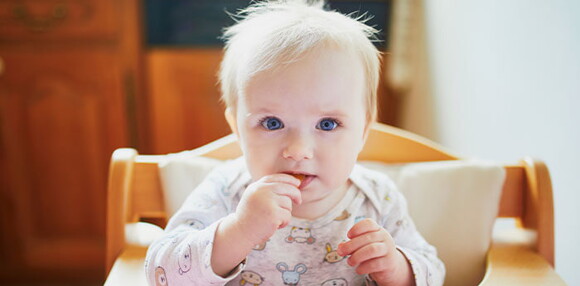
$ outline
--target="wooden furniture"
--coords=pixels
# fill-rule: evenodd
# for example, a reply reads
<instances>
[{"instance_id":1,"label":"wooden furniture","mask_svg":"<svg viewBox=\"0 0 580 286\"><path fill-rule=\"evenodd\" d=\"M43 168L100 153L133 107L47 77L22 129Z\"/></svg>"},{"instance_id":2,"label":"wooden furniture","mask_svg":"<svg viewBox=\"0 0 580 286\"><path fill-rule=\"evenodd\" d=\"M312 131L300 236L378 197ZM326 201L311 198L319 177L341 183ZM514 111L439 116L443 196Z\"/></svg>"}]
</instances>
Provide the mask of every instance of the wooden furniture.
<instances>
[{"instance_id":1,"label":"wooden furniture","mask_svg":"<svg viewBox=\"0 0 580 286\"><path fill-rule=\"evenodd\" d=\"M481 285L564 285L563 280L553 271L554 259L554 226L552 192L548 168L539 160L525 159L516 164L505 166L507 172L502 194L499 217L509 217L518 219L520 227L503 232L494 234L493 243L489 249L486 274ZM163 155L139 155L136 150L125 148L113 152L109 173L107 217L107 237L106 268L109 272L106 285L144 285L145 279L143 268L144 256L149 242L147 236L158 234L159 228L149 229L143 225L134 224L140 221L150 222L164 228L167 220L157 165ZM373 128L364 149L359 156L359 160L374 160L393 163L451 160L459 159L434 144L416 135L386 125L376 124ZM193 151L202 156L219 159L233 158L241 154L235 138L230 135Z\"/></svg>"},{"instance_id":2,"label":"wooden furniture","mask_svg":"<svg viewBox=\"0 0 580 286\"><path fill-rule=\"evenodd\" d=\"M217 84L217 75L222 56L222 50L220 46L215 48L193 49L151 49L145 56L145 61L148 80L146 86L149 94L150 128L150 148L154 154L162 154L191 149L195 147L204 145L217 138L223 137L231 132L224 117L224 109L219 102L220 94Z\"/></svg>"},{"instance_id":3,"label":"wooden furniture","mask_svg":"<svg viewBox=\"0 0 580 286\"><path fill-rule=\"evenodd\" d=\"M131 110L135 110L139 65L137 47L140 42L138 28L138 0L91 0L8 0L0 2L0 256L0 283L49 282L80 282L84 284L102 281L104 272L106 188L108 162L111 152L120 146L135 146L137 139L134 131L138 122Z\"/></svg>"}]
</instances>

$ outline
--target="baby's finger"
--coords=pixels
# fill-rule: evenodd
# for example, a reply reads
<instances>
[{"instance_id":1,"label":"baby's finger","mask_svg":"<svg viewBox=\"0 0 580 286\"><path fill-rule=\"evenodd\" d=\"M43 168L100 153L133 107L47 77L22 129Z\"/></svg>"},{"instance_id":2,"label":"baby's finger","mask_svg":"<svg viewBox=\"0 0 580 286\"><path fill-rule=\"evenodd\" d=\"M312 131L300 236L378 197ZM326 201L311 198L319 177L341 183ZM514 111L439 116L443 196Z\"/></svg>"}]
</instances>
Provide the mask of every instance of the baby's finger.
<instances>
[{"instance_id":1,"label":"baby's finger","mask_svg":"<svg viewBox=\"0 0 580 286\"><path fill-rule=\"evenodd\" d=\"M359 265L364 263L364 262L372 259L386 256L388 254L389 250L386 244L382 242L377 242L369 244L362 247L357 250L348 258L347 263L351 266Z\"/></svg>"},{"instance_id":2,"label":"baby's finger","mask_svg":"<svg viewBox=\"0 0 580 286\"><path fill-rule=\"evenodd\" d=\"M378 230L374 231L365 233L361 235L357 236L346 242L339 244L337 251L339 255L344 256L353 254L354 252L367 245L378 242L386 242L388 237L388 233L382 227Z\"/></svg>"},{"instance_id":3,"label":"baby's finger","mask_svg":"<svg viewBox=\"0 0 580 286\"><path fill-rule=\"evenodd\" d=\"M273 192L278 195L285 196L289 197L294 203L294 204L298 205L302 203L301 193L297 187L290 186L286 184L280 184L276 186L275 187L273 191Z\"/></svg>"},{"instance_id":4,"label":"baby's finger","mask_svg":"<svg viewBox=\"0 0 580 286\"><path fill-rule=\"evenodd\" d=\"M282 212L282 217L284 217L281 222L278 226L278 229L282 229L286 227L289 224L291 216L291 210L285 209L283 209Z\"/></svg>"},{"instance_id":5,"label":"baby's finger","mask_svg":"<svg viewBox=\"0 0 580 286\"><path fill-rule=\"evenodd\" d=\"M280 174L273 174L265 176L264 177L259 180L261 180L266 183L284 183L289 184L297 188L301 185L301 180L291 175L282 173L278 173Z\"/></svg>"},{"instance_id":6,"label":"baby's finger","mask_svg":"<svg viewBox=\"0 0 580 286\"><path fill-rule=\"evenodd\" d=\"M375 221L369 218L365 218L367 219L362 220L354 225L347 233L347 237L352 239L353 238L364 234L370 232L374 232L379 230L383 228L382 227L378 225Z\"/></svg>"},{"instance_id":7,"label":"baby's finger","mask_svg":"<svg viewBox=\"0 0 580 286\"><path fill-rule=\"evenodd\" d=\"M355 270L357 274L361 275L366 274L377 273L383 271L388 270L388 263L386 259L380 258L375 258L368 260L357 266Z\"/></svg>"},{"instance_id":8,"label":"baby's finger","mask_svg":"<svg viewBox=\"0 0 580 286\"><path fill-rule=\"evenodd\" d=\"M273 199L279 207L286 210L291 212L292 211L292 207L293 201L289 196L281 195L280 196L276 196Z\"/></svg>"}]
</instances>

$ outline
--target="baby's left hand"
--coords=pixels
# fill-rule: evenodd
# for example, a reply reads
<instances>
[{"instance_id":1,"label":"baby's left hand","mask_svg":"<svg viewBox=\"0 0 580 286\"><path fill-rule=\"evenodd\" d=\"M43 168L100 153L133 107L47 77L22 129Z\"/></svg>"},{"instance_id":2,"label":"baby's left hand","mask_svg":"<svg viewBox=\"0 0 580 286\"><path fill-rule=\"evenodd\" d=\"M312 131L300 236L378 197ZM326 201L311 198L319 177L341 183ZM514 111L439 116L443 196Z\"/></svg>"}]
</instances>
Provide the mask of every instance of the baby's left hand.
<instances>
[{"instance_id":1,"label":"baby's left hand","mask_svg":"<svg viewBox=\"0 0 580 286\"><path fill-rule=\"evenodd\" d=\"M353 226L347 234L349 241L341 243L338 247L337 254L343 256L351 255L346 262L351 266L356 267L356 273L361 274L369 274L374 281L381 285L414 285L413 274L410 265L404 256L395 246L394 240L386 230L371 219L364 219Z\"/></svg>"}]
</instances>

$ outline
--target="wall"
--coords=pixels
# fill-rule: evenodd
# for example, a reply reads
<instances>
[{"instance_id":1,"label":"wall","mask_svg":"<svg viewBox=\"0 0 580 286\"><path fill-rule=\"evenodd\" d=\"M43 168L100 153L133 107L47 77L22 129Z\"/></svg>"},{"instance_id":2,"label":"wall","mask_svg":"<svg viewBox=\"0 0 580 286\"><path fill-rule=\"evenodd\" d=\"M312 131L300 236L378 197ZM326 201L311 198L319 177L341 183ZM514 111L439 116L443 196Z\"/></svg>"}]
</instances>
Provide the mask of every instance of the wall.
<instances>
[{"instance_id":1,"label":"wall","mask_svg":"<svg viewBox=\"0 0 580 286\"><path fill-rule=\"evenodd\" d=\"M580 194L579 162L580 156L580 40L580 1L565 1L484 0L462 1L425 1L419 9L423 17L419 17L413 54L416 64L412 89L403 99L402 127L431 138L463 156L497 160L509 162L528 155L543 159L551 170L554 191L556 227L556 271L571 285L580 285L580 272L575 268L580 252L580 213L578 205Z\"/></svg>"}]
</instances>

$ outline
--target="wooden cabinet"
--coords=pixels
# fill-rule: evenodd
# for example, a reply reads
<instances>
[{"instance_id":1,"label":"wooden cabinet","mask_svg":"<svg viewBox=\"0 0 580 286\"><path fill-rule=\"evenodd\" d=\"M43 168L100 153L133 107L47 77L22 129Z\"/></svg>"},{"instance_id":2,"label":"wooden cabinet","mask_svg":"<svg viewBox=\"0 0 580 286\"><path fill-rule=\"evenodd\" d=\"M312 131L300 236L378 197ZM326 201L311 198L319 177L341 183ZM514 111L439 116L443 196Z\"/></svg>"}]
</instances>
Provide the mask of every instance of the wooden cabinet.
<instances>
[{"instance_id":1,"label":"wooden cabinet","mask_svg":"<svg viewBox=\"0 0 580 286\"><path fill-rule=\"evenodd\" d=\"M6 40L25 40L51 42L78 40L86 40L90 41L107 39L112 40L117 38L121 21L120 1L76 0L2 0L0 4L0 38Z\"/></svg>"},{"instance_id":2,"label":"wooden cabinet","mask_svg":"<svg viewBox=\"0 0 580 286\"><path fill-rule=\"evenodd\" d=\"M114 148L132 145L136 142L136 112L127 110L136 108L134 96L138 81L138 60L135 55L138 33L132 34L137 24L135 1L96 0L20 1L0 1L0 106L0 282L75 281L85 284L98 282L103 279L104 263L105 209L108 162Z\"/></svg>"},{"instance_id":3,"label":"wooden cabinet","mask_svg":"<svg viewBox=\"0 0 580 286\"><path fill-rule=\"evenodd\" d=\"M212 48L190 49L156 49L149 51L146 55L146 68L148 80L146 86L149 95L150 109L150 129L152 153L159 154L182 151L198 147L231 133L224 116L224 108L220 102L220 94L217 76L222 56L221 48Z\"/></svg>"}]
</instances>

